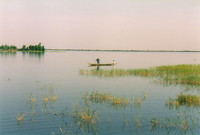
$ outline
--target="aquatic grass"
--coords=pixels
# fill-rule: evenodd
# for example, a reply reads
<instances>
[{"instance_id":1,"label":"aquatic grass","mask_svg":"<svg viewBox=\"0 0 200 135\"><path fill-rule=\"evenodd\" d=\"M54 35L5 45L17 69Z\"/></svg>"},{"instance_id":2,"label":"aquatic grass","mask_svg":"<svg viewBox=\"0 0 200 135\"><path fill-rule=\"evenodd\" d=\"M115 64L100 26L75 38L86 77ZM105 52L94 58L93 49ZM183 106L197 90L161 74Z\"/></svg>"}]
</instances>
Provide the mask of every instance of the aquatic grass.
<instances>
[{"instance_id":1,"label":"aquatic grass","mask_svg":"<svg viewBox=\"0 0 200 135\"><path fill-rule=\"evenodd\" d=\"M96 111L89 108L83 107L84 108L79 108L77 104L75 108L73 108L73 116L75 123L79 125L81 127L95 126L98 122L99 121L99 117Z\"/></svg>"},{"instance_id":2,"label":"aquatic grass","mask_svg":"<svg viewBox=\"0 0 200 135\"><path fill-rule=\"evenodd\" d=\"M158 118L152 118L150 121L150 129L155 130L158 125L160 124L157 119Z\"/></svg>"},{"instance_id":3,"label":"aquatic grass","mask_svg":"<svg viewBox=\"0 0 200 135\"><path fill-rule=\"evenodd\" d=\"M49 100L48 96L43 96L42 101L46 103L47 102L49 102Z\"/></svg>"},{"instance_id":4,"label":"aquatic grass","mask_svg":"<svg viewBox=\"0 0 200 135\"><path fill-rule=\"evenodd\" d=\"M198 117L196 120L196 118L192 116L182 115L183 116L179 115L177 117L173 118L166 118L162 120L157 118L158 117L155 117L150 120L150 130L156 131L154 130L159 129L167 129L167 131L174 130L178 131L182 131L184 132L189 130L193 130L195 128L199 128L198 119L199 121Z\"/></svg>"},{"instance_id":5,"label":"aquatic grass","mask_svg":"<svg viewBox=\"0 0 200 135\"><path fill-rule=\"evenodd\" d=\"M18 113L16 117L17 122L20 122L24 120L24 114L22 113Z\"/></svg>"},{"instance_id":6,"label":"aquatic grass","mask_svg":"<svg viewBox=\"0 0 200 135\"><path fill-rule=\"evenodd\" d=\"M176 107L174 108L178 108L180 104L179 103L176 99L168 98L170 99L166 100L165 105L170 108L170 109Z\"/></svg>"},{"instance_id":7,"label":"aquatic grass","mask_svg":"<svg viewBox=\"0 0 200 135\"><path fill-rule=\"evenodd\" d=\"M31 103L32 103L32 104L37 102L37 99L35 95L31 94L28 96L28 102Z\"/></svg>"},{"instance_id":8,"label":"aquatic grass","mask_svg":"<svg viewBox=\"0 0 200 135\"><path fill-rule=\"evenodd\" d=\"M200 96L196 95L186 94L177 94L177 98L175 99L170 98L167 100L166 101L166 106L169 106L171 108L175 107L178 108L180 106L185 106L192 107L190 106L199 107L200 105Z\"/></svg>"},{"instance_id":9,"label":"aquatic grass","mask_svg":"<svg viewBox=\"0 0 200 135\"><path fill-rule=\"evenodd\" d=\"M39 82L38 85L39 90L43 91L42 92L43 98L42 96L42 101L47 103L48 102L55 102L58 98L58 97L55 93L55 89L56 85L54 84L47 84Z\"/></svg>"},{"instance_id":10,"label":"aquatic grass","mask_svg":"<svg viewBox=\"0 0 200 135\"><path fill-rule=\"evenodd\" d=\"M109 102L113 97L114 96L109 93L101 93L97 91L93 91L90 93L85 92L87 93L85 93L84 98L86 100L90 100L90 101L99 103L102 102Z\"/></svg>"},{"instance_id":11,"label":"aquatic grass","mask_svg":"<svg viewBox=\"0 0 200 135\"><path fill-rule=\"evenodd\" d=\"M142 127L141 118L143 117L140 115L141 116L137 116L135 122L136 127L137 129Z\"/></svg>"},{"instance_id":12,"label":"aquatic grass","mask_svg":"<svg viewBox=\"0 0 200 135\"><path fill-rule=\"evenodd\" d=\"M112 106L117 106L115 107L122 106L126 106L130 104L131 102L124 97L113 97L111 101Z\"/></svg>"},{"instance_id":13,"label":"aquatic grass","mask_svg":"<svg viewBox=\"0 0 200 135\"><path fill-rule=\"evenodd\" d=\"M50 101L55 102L56 101L58 97L54 94L50 95L48 97Z\"/></svg>"},{"instance_id":14,"label":"aquatic grass","mask_svg":"<svg viewBox=\"0 0 200 135\"><path fill-rule=\"evenodd\" d=\"M200 96L188 94L178 94L177 97L177 101L178 101L180 105L195 106L199 106L200 104Z\"/></svg>"},{"instance_id":15,"label":"aquatic grass","mask_svg":"<svg viewBox=\"0 0 200 135\"><path fill-rule=\"evenodd\" d=\"M133 76L148 77L155 78L160 82L166 85L170 85L173 84L177 85L178 84L185 85L200 86L200 64L184 64L182 65L172 65L160 66L143 69L107 69L103 70L103 69L98 70L98 71L94 69L90 70L80 70L80 75L95 76L107 78L115 77L128 76Z\"/></svg>"},{"instance_id":16,"label":"aquatic grass","mask_svg":"<svg viewBox=\"0 0 200 135\"><path fill-rule=\"evenodd\" d=\"M131 98L130 100L125 97L121 96L115 96L110 93L101 92L97 91L93 91L89 93L87 91L84 95L83 98L86 104L95 103L104 103L108 105L116 108L121 107L126 107L126 106L134 104L135 105L140 106L145 99L146 99L148 95L145 93L141 93L143 94L136 98Z\"/></svg>"},{"instance_id":17,"label":"aquatic grass","mask_svg":"<svg viewBox=\"0 0 200 135\"><path fill-rule=\"evenodd\" d=\"M57 100L57 96L54 94L50 95L44 95L42 99L43 101L44 102L55 102Z\"/></svg>"},{"instance_id":18,"label":"aquatic grass","mask_svg":"<svg viewBox=\"0 0 200 135\"><path fill-rule=\"evenodd\" d=\"M87 102L89 101L93 103L106 103L110 105L111 106L115 107L126 106L130 104L131 102L126 99L125 97L113 96L112 94L108 93L101 92L97 91L94 91L90 93L86 93L84 96L85 101Z\"/></svg>"}]
</instances>

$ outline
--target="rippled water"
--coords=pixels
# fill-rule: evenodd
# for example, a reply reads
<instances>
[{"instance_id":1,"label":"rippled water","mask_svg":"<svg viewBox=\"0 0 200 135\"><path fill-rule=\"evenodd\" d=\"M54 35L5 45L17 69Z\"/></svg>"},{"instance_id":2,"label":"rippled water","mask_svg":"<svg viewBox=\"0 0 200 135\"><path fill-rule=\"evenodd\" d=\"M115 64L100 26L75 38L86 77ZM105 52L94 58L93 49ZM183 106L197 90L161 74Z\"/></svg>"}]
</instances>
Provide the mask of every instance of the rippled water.
<instances>
[{"instance_id":1,"label":"rippled water","mask_svg":"<svg viewBox=\"0 0 200 135\"><path fill-rule=\"evenodd\" d=\"M165 105L165 101L169 98L174 98L178 94L186 90L186 88L179 86L164 86L155 82L153 79L131 76L126 77L103 78L92 76L84 76L79 74L80 69L94 69L97 67L88 67L88 63L95 63L95 59L99 57L102 63L108 63L116 60L116 67L99 67L102 69L121 68L119 69L142 68L146 68L161 65L192 64L200 64L200 53L176 53L168 52L164 53L154 52L92 52L70 51L51 51L43 53L29 53L15 52L17 53L0 52L0 134L5 135L28 135L79 134L97 134L101 135L110 134L116 135L127 134L135 135L134 134L172 134L200 134L199 122L200 116L200 112L199 108L192 107L170 108ZM117 107L104 103L92 103L86 106L83 97L86 92L91 93L89 92L96 91L104 93L110 93L115 96L120 96L128 99L137 98L145 93L148 97L138 106L133 104L123 107ZM77 104L79 108L86 107L96 111L99 119L94 126L82 125L73 118L73 110ZM43 102L46 95L54 95L58 98L53 101ZM152 128L152 119L160 123L160 127ZM23 115L23 121L17 121L17 114ZM37 100L37 102L29 102L32 94ZM167 120L177 124L177 126L168 126ZM189 125L187 130L184 130L184 121ZM191 90L188 92L199 93L197 90Z\"/></svg>"}]
</instances>

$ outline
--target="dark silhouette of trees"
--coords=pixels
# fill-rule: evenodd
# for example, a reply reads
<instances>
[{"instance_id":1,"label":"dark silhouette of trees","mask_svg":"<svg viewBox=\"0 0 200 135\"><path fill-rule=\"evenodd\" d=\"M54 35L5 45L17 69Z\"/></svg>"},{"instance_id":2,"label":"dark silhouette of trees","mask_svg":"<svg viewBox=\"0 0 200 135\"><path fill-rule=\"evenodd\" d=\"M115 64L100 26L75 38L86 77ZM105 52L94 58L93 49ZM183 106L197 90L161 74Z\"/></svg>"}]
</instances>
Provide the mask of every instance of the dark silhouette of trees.
<instances>
[{"instance_id":1,"label":"dark silhouette of trees","mask_svg":"<svg viewBox=\"0 0 200 135\"><path fill-rule=\"evenodd\" d=\"M17 47L13 45L1 45L0 48L2 50L17 50Z\"/></svg>"},{"instance_id":2,"label":"dark silhouette of trees","mask_svg":"<svg viewBox=\"0 0 200 135\"><path fill-rule=\"evenodd\" d=\"M11 51L15 50L16 52L16 50L27 51L45 51L45 47L41 45L43 44L39 43L38 45L28 45L30 46L23 45L21 49L17 49L17 47L13 45L8 45L4 44L6 45L1 45L0 48L0 50L6 50Z\"/></svg>"},{"instance_id":3,"label":"dark silhouette of trees","mask_svg":"<svg viewBox=\"0 0 200 135\"><path fill-rule=\"evenodd\" d=\"M42 43L37 44L39 45L29 45L27 48L26 45L22 45L24 46L20 49L23 51L45 51L45 47L40 44Z\"/></svg>"}]
</instances>

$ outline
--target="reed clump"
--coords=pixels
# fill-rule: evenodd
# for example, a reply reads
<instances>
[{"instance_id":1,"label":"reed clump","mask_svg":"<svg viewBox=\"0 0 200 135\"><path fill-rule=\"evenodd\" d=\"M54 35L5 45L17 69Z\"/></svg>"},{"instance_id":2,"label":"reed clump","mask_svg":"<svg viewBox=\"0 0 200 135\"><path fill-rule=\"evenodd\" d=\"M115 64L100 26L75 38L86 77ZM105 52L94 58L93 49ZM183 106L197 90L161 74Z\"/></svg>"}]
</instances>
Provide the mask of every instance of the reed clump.
<instances>
[{"instance_id":1,"label":"reed clump","mask_svg":"<svg viewBox=\"0 0 200 135\"><path fill-rule=\"evenodd\" d=\"M150 121L150 129L154 129L153 130L160 124L157 119L158 118L152 118Z\"/></svg>"},{"instance_id":2,"label":"reed clump","mask_svg":"<svg viewBox=\"0 0 200 135\"><path fill-rule=\"evenodd\" d=\"M177 97L177 101L178 101L180 105L195 106L199 106L200 104L200 96L188 94L178 94Z\"/></svg>"},{"instance_id":3,"label":"reed clump","mask_svg":"<svg viewBox=\"0 0 200 135\"><path fill-rule=\"evenodd\" d=\"M94 91L90 93L85 93L84 98L86 100L87 100L98 103L107 102L108 102L113 99L114 96L109 93L101 93L97 91Z\"/></svg>"},{"instance_id":4,"label":"reed clump","mask_svg":"<svg viewBox=\"0 0 200 135\"><path fill-rule=\"evenodd\" d=\"M115 96L110 93L106 93L97 91L94 91L90 93L87 92L83 97L85 101L86 104L93 103L105 103L113 107L125 107L129 105L133 105L132 104L140 106L143 100L145 100L147 98L147 94L145 93L144 93L140 96L136 98L133 98L130 100L125 97L117 96Z\"/></svg>"},{"instance_id":5,"label":"reed clump","mask_svg":"<svg viewBox=\"0 0 200 135\"><path fill-rule=\"evenodd\" d=\"M125 106L129 105L130 103L131 105L131 101L130 101L124 97L117 96L113 96L113 95L109 93L105 93L96 91L94 91L90 93L86 93L84 96L85 101L86 103L90 102L95 103L106 103L114 107Z\"/></svg>"},{"instance_id":6,"label":"reed clump","mask_svg":"<svg viewBox=\"0 0 200 135\"><path fill-rule=\"evenodd\" d=\"M175 107L184 106L182 105L186 106L190 106L188 107L192 106L199 107L200 105L200 96L188 94L178 94L176 99L169 98L166 102L166 105L171 107Z\"/></svg>"},{"instance_id":7,"label":"reed clump","mask_svg":"<svg viewBox=\"0 0 200 135\"><path fill-rule=\"evenodd\" d=\"M185 131L184 132L188 130L191 130L195 128L199 128L198 122L200 121L192 116L189 117L184 115L183 116L179 115L177 117L173 118L166 118L162 120L161 120L157 118L156 117L151 119L150 122L150 128L151 130L155 130L157 128L162 129L164 128L168 130L168 131L176 129L175 130Z\"/></svg>"},{"instance_id":8,"label":"reed clump","mask_svg":"<svg viewBox=\"0 0 200 135\"><path fill-rule=\"evenodd\" d=\"M113 97L111 101L111 104L114 106L126 106L130 104L131 102L124 97Z\"/></svg>"},{"instance_id":9,"label":"reed clump","mask_svg":"<svg viewBox=\"0 0 200 135\"><path fill-rule=\"evenodd\" d=\"M24 120L24 114L20 113L18 113L16 117L17 122L20 122Z\"/></svg>"},{"instance_id":10,"label":"reed clump","mask_svg":"<svg viewBox=\"0 0 200 135\"><path fill-rule=\"evenodd\" d=\"M76 123L80 125L81 126L85 126L89 124L90 126L94 126L98 121L99 117L96 111L89 108L79 108L77 105L73 110L73 117Z\"/></svg>"},{"instance_id":11,"label":"reed clump","mask_svg":"<svg viewBox=\"0 0 200 135\"><path fill-rule=\"evenodd\" d=\"M28 102L32 104L36 103L37 101L37 99L35 95L31 94L28 96Z\"/></svg>"}]
</instances>

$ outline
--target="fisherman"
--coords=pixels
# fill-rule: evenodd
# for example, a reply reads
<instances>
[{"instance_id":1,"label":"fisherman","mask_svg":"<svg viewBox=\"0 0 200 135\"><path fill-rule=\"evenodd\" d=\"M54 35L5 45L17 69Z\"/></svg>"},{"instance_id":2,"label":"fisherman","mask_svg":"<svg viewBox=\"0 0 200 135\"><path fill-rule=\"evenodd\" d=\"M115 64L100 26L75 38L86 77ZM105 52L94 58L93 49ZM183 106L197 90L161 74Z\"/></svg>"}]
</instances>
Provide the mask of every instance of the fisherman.
<instances>
[{"instance_id":1,"label":"fisherman","mask_svg":"<svg viewBox=\"0 0 200 135\"><path fill-rule=\"evenodd\" d=\"M115 65L115 60L113 60L113 65Z\"/></svg>"},{"instance_id":2,"label":"fisherman","mask_svg":"<svg viewBox=\"0 0 200 135\"><path fill-rule=\"evenodd\" d=\"M98 57L96 60L97 64L100 64L100 59Z\"/></svg>"}]
</instances>

